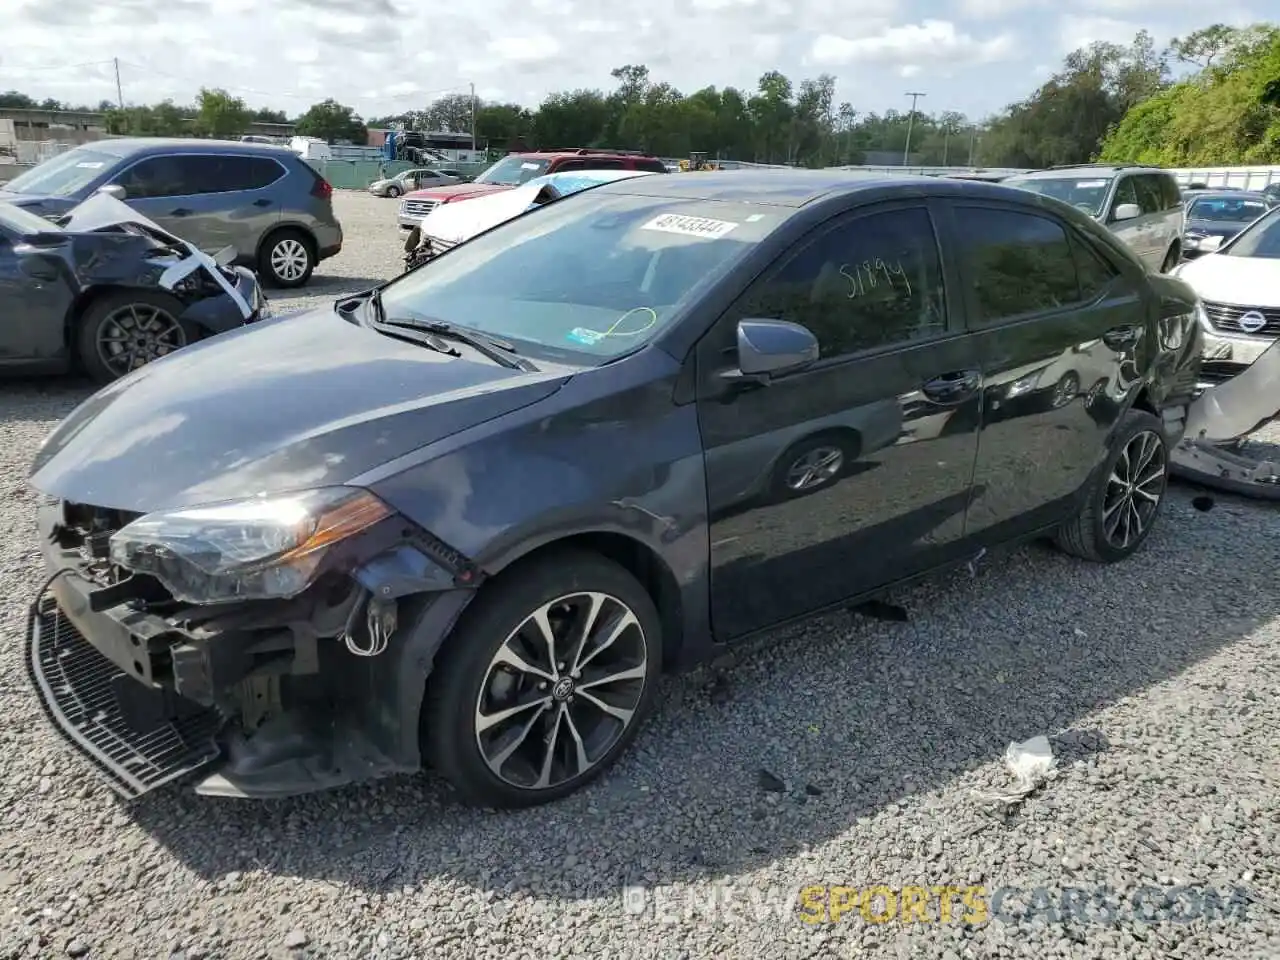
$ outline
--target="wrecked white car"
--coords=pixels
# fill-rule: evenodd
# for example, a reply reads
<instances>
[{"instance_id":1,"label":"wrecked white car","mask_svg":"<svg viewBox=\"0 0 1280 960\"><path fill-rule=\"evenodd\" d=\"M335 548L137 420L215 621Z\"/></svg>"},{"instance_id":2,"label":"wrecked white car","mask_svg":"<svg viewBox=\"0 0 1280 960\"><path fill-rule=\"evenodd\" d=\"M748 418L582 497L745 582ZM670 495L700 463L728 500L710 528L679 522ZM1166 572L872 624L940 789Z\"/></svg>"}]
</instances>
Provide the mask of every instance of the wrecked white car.
<instances>
[{"instance_id":1,"label":"wrecked white car","mask_svg":"<svg viewBox=\"0 0 1280 960\"><path fill-rule=\"evenodd\" d=\"M0 315L10 319L0 333L0 354L7 369L34 369L57 373L78 370L104 384L198 340L264 317L268 311L255 276L245 268L226 266L223 254L212 257L166 231L108 193L95 195L55 222L8 203L0 202L0 277L14 278L12 283L0 283Z\"/></svg>"}]
</instances>

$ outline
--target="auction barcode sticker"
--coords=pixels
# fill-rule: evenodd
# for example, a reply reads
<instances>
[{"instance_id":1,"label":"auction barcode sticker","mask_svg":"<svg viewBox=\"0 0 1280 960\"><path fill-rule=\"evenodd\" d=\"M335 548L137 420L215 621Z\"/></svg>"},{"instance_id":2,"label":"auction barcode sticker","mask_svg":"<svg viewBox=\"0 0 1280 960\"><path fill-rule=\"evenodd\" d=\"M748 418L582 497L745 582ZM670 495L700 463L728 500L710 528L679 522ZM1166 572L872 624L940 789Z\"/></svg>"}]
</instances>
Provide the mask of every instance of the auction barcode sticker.
<instances>
[{"instance_id":1,"label":"auction barcode sticker","mask_svg":"<svg viewBox=\"0 0 1280 960\"><path fill-rule=\"evenodd\" d=\"M737 227L739 223L713 219L673 214L663 214L644 224L641 229L651 230L709 239L722 237Z\"/></svg>"}]
</instances>

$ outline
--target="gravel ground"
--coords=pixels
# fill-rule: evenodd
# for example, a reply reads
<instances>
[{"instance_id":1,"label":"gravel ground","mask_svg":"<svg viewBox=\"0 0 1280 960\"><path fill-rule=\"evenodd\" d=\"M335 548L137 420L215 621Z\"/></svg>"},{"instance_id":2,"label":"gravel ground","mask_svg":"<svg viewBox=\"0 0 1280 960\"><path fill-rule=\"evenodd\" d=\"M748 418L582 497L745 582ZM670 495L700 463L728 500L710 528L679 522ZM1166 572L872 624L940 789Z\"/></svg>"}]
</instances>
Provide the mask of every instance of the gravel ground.
<instances>
[{"instance_id":1,"label":"gravel ground","mask_svg":"<svg viewBox=\"0 0 1280 960\"><path fill-rule=\"evenodd\" d=\"M0 386L0 516L4 606L0 666L0 956L621 958L776 957L1280 957L1280 807L1276 790L1280 719L1280 595L1274 583L1280 512L1220 495L1208 511L1194 507L1195 489L1172 490L1160 527L1140 557L1107 569L1080 564L1039 546L991 556L975 570L938 578L894 597L906 621L840 614L810 623L739 654L731 668L668 680L655 719L612 773L586 791L552 807L501 815L458 808L432 778L403 778L326 795L271 803L219 801L171 791L125 807L46 728L20 667L25 605L39 580L25 470L41 438L87 391L79 384ZM986 920L956 903L950 922L901 921L869 922L856 907L834 923L805 923L795 908L801 886L985 886ZM339 194L348 246L291 305L324 300L395 271L400 242L391 201ZM991 812L976 793L1010 785L1000 757L1008 742L1050 734L1061 772L1018 808ZM1060 910L1063 889L1109 894L1109 910ZM1211 886L1221 897L1216 913L1194 892ZM1016 891L998 905L997 888Z\"/></svg>"}]
</instances>

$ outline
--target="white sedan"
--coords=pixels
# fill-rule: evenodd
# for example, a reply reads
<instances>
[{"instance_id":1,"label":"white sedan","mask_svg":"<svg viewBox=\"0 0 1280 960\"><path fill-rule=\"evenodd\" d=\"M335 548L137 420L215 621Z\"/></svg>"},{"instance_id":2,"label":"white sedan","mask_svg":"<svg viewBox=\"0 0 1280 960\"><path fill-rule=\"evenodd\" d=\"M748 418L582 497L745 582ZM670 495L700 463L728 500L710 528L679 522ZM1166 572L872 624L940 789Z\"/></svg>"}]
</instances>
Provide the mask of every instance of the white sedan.
<instances>
[{"instance_id":1,"label":"white sedan","mask_svg":"<svg viewBox=\"0 0 1280 960\"><path fill-rule=\"evenodd\" d=\"M1280 336L1280 208L1274 208L1213 252L1178 266L1173 273L1193 286L1202 301L1201 322L1205 329L1204 376L1209 383L1233 376L1249 366Z\"/></svg>"},{"instance_id":2,"label":"white sedan","mask_svg":"<svg viewBox=\"0 0 1280 960\"><path fill-rule=\"evenodd\" d=\"M648 171L598 169L569 171L536 177L515 188L481 196L462 203L442 204L426 215L418 227L413 228L406 240L405 249L416 262L441 253L455 245L546 202L609 182L643 176L658 175Z\"/></svg>"}]
</instances>

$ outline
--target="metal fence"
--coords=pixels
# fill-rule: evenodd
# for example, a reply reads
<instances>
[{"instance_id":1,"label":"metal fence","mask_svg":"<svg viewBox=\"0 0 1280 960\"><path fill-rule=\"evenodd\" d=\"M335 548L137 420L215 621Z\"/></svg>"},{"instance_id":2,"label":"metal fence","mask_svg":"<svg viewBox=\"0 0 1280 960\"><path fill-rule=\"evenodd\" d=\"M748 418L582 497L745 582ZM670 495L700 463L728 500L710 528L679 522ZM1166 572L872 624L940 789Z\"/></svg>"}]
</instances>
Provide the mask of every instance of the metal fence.
<instances>
[{"instance_id":1,"label":"metal fence","mask_svg":"<svg viewBox=\"0 0 1280 960\"><path fill-rule=\"evenodd\" d=\"M1203 183L1210 187L1230 187L1252 190L1261 190L1274 183L1280 183L1280 165L1268 166L1217 167L1209 168L1180 168L1172 170L1181 187L1192 183Z\"/></svg>"},{"instance_id":2,"label":"metal fence","mask_svg":"<svg viewBox=\"0 0 1280 960\"><path fill-rule=\"evenodd\" d=\"M334 159L330 160L308 160L307 162L336 189L366 189L373 181L394 176L408 169L416 169L422 166L403 161L357 161ZM447 169L456 169L469 176L475 176L488 167L489 163L457 163L447 165Z\"/></svg>"}]
</instances>

